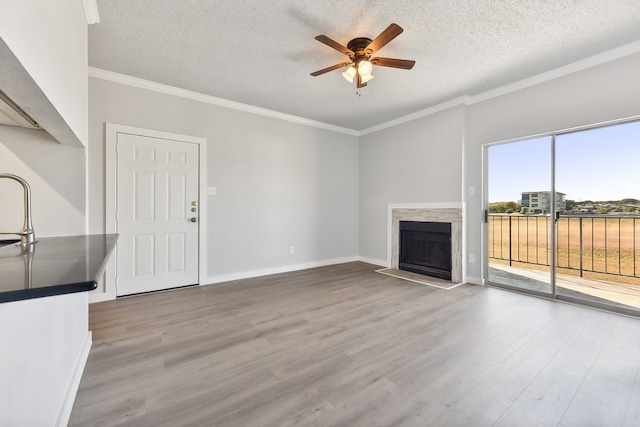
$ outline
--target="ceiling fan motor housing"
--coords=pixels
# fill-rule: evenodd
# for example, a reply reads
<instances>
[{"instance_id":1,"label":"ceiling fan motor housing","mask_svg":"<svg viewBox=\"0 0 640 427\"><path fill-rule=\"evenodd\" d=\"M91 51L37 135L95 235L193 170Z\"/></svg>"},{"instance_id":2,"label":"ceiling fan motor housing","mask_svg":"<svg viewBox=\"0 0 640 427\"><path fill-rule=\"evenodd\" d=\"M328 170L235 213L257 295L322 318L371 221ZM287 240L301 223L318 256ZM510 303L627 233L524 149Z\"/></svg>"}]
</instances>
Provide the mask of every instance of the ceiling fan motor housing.
<instances>
[{"instance_id":1,"label":"ceiling fan motor housing","mask_svg":"<svg viewBox=\"0 0 640 427\"><path fill-rule=\"evenodd\" d=\"M347 46L349 50L353 51L355 54L354 60L364 58L368 58L373 52L366 49L372 41L371 39L363 37L355 38L350 41Z\"/></svg>"}]
</instances>

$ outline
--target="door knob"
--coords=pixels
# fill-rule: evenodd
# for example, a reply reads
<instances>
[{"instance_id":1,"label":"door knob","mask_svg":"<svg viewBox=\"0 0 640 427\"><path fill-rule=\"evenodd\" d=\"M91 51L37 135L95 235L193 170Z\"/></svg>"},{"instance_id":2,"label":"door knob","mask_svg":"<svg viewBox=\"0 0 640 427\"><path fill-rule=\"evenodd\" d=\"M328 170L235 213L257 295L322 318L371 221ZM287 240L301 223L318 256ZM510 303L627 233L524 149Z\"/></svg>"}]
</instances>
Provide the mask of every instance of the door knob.
<instances>
[{"instance_id":1,"label":"door knob","mask_svg":"<svg viewBox=\"0 0 640 427\"><path fill-rule=\"evenodd\" d=\"M197 220L196 217L192 217L191 219L190 217L190 221L194 223L198 221Z\"/></svg>"}]
</instances>

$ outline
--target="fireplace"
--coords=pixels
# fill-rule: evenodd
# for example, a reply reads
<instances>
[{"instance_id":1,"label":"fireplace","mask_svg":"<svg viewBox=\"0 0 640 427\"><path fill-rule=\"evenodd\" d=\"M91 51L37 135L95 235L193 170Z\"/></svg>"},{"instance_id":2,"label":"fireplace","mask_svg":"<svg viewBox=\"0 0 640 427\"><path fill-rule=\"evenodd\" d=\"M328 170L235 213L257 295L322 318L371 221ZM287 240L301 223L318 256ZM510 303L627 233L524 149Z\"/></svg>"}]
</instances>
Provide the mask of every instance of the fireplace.
<instances>
[{"instance_id":1,"label":"fireplace","mask_svg":"<svg viewBox=\"0 0 640 427\"><path fill-rule=\"evenodd\" d=\"M440 222L399 221L399 256L398 269L451 281L452 274L451 237L451 223Z\"/></svg>"},{"instance_id":2,"label":"fireplace","mask_svg":"<svg viewBox=\"0 0 640 427\"><path fill-rule=\"evenodd\" d=\"M462 204L452 204L401 204L389 205L388 216L388 265L391 270L401 270L400 263L400 222L437 223L443 223L448 229L450 234L448 238L450 251L450 265L447 269L450 275L448 280L456 284L462 283L463 278L462 269ZM418 274L430 274L422 271ZM427 264L426 268L434 268ZM424 276L426 280L430 276Z\"/></svg>"}]
</instances>

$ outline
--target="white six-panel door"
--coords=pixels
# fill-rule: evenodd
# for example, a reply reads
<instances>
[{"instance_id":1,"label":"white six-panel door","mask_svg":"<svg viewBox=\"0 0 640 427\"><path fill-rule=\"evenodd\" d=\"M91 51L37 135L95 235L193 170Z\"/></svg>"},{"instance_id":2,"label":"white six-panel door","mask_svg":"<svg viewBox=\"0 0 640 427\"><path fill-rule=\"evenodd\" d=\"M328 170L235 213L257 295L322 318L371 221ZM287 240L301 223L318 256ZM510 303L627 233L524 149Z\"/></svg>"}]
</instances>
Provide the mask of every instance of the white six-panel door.
<instances>
[{"instance_id":1,"label":"white six-panel door","mask_svg":"<svg viewBox=\"0 0 640 427\"><path fill-rule=\"evenodd\" d=\"M117 231L119 235L117 254L117 277L116 284L118 296L165 289L198 283L198 240L199 208L198 204L199 184L198 170L199 166L198 145L193 143L122 133L117 134Z\"/></svg>"}]
</instances>

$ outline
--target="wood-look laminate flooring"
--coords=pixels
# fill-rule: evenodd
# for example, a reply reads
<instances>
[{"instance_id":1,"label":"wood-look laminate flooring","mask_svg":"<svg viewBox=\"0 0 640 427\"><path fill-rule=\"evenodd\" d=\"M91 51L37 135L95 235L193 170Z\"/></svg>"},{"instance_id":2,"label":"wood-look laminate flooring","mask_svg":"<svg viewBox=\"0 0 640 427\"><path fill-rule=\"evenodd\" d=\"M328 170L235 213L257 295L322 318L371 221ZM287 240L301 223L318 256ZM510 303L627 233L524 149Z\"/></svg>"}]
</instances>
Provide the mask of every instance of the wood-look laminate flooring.
<instances>
[{"instance_id":1,"label":"wood-look laminate flooring","mask_svg":"<svg viewBox=\"0 0 640 427\"><path fill-rule=\"evenodd\" d=\"M94 341L71 416L70 426L489 426L640 426L640 320L491 288L466 285L447 291L375 273L376 266L357 262L207 286L195 287L90 305L90 324Z\"/></svg>"}]
</instances>

